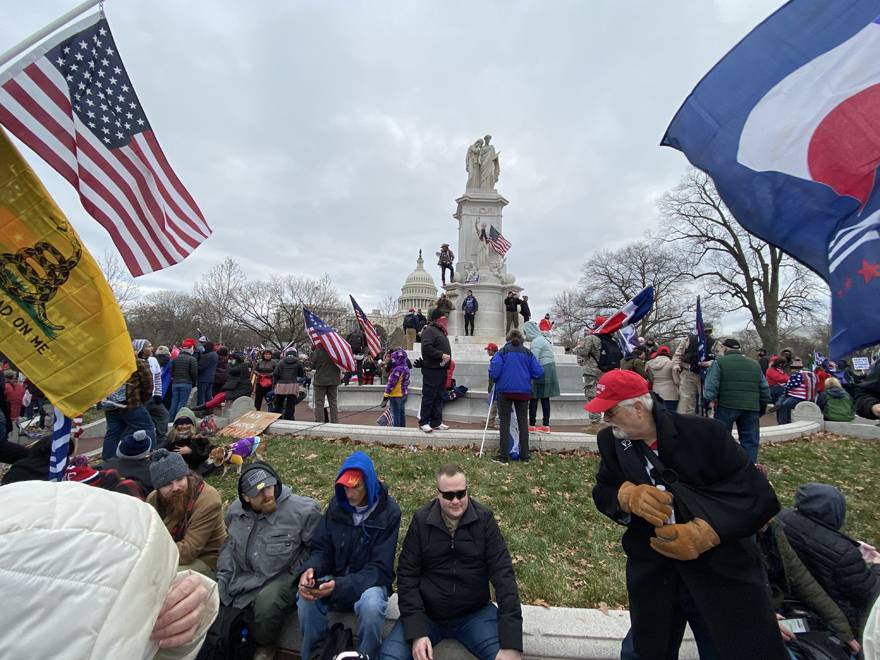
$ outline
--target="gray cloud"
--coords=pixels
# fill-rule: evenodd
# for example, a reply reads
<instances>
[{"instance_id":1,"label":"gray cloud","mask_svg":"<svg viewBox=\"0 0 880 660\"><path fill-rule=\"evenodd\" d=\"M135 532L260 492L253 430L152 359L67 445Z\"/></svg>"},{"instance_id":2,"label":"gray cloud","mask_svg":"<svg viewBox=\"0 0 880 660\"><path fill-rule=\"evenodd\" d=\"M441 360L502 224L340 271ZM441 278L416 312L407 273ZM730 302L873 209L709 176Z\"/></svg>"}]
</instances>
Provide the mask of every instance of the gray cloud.
<instances>
[{"instance_id":1,"label":"gray cloud","mask_svg":"<svg viewBox=\"0 0 880 660\"><path fill-rule=\"evenodd\" d=\"M508 266L528 292L536 313L546 309L557 291L574 283L585 256L595 249L618 246L655 226L657 197L677 182L686 164L682 155L656 146L673 114L700 77L753 26L783 3L779 0L696 0L669 2L558 1L342 2L239 3L166 1L107 4L106 10L123 58L165 153L215 229L214 236L183 264L140 279L148 288L184 288L228 254L240 260L251 277L287 272L315 276L328 272L342 293L353 293L365 308L398 291L420 248L432 255L438 243L455 240L454 201L464 190L464 149L478 136L490 131L501 153L502 172L498 190L511 201L505 212L504 233L513 244ZM85 214L69 185L31 154L26 154L96 255L111 243L102 229ZM55 0L23 6L0 25L3 43L12 44L67 10L70 3Z\"/></svg>"}]
</instances>

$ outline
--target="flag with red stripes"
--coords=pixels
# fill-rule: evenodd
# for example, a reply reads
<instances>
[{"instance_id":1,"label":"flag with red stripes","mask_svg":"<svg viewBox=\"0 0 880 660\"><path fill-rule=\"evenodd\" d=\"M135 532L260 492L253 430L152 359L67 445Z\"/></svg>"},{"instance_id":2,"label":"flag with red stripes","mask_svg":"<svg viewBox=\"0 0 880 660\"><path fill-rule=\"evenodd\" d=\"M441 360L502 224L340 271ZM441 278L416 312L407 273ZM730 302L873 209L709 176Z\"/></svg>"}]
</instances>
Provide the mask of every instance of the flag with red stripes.
<instances>
[{"instance_id":1,"label":"flag with red stripes","mask_svg":"<svg viewBox=\"0 0 880 660\"><path fill-rule=\"evenodd\" d=\"M489 231L488 239L491 246L499 255L503 256L508 252L511 247L511 243L493 226L490 226Z\"/></svg>"},{"instance_id":2,"label":"flag with red stripes","mask_svg":"<svg viewBox=\"0 0 880 660\"><path fill-rule=\"evenodd\" d=\"M350 295L351 300L356 318L365 335L367 341L367 345L370 355L375 358L381 353L381 341L372 323L367 317L354 298Z\"/></svg>"},{"instance_id":3,"label":"flag with red stripes","mask_svg":"<svg viewBox=\"0 0 880 660\"><path fill-rule=\"evenodd\" d=\"M350 344L332 328L307 308L303 307L303 313L307 332L313 345L323 347L333 362L344 371L353 372L357 370L355 361Z\"/></svg>"},{"instance_id":4,"label":"flag with red stripes","mask_svg":"<svg viewBox=\"0 0 880 660\"><path fill-rule=\"evenodd\" d=\"M162 269L182 261L210 236L211 230L194 200L172 170L151 128L120 57L106 19L99 13L79 22L39 45L0 75L0 123L53 167L77 190L84 208L107 230L131 273L136 276Z\"/></svg>"}]
</instances>

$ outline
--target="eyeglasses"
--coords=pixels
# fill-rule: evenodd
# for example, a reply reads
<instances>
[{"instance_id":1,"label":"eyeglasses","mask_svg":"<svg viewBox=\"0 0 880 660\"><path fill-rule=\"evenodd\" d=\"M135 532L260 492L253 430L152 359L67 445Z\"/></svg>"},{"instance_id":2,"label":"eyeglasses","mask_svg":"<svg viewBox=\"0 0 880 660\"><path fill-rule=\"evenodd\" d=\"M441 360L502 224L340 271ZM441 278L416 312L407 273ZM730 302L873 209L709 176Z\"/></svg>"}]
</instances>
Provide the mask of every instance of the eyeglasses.
<instances>
[{"instance_id":1,"label":"eyeglasses","mask_svg":"<svg viewBox=\"0 0 880 660\"><path fill-rule=\"evenodd\" d=\"M463 500L467 495L467 489L464 489L456 491L443 491L438 489L438 492L442 498L448 501L451 501L455 499Z\"/></svg>"},{"instance_id":2,"label":"eyeglasses","mask_svg":"<svg viewBox=\"0 0 880 660\"><path fill-rule=\"evenodd\" d=\"M603 414L604 419L608 420L614 417L618 413L620 409L620 405L618 404L607 410Z\"/></svg>"}]
</instances>

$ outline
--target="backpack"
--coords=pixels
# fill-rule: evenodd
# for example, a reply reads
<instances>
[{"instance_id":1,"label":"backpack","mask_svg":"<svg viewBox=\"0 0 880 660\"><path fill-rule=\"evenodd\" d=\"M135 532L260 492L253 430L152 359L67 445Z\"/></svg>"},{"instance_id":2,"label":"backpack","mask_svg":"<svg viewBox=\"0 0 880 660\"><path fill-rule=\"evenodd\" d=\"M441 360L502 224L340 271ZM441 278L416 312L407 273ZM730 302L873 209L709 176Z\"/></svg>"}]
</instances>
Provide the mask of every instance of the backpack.
<instances>
[{"instance_id":1,"label":"backpack","mask_svg":"<svg viewBox=\"0 0 880 660\"><path fill-rule=\"evenodd\" d=\"M800 618L805 619L808 630L802 633L796 633L796 639L785 644L796 660L848 660L852 657L848 646L838 639L819 616L796 601L785 600L781 608L782 613L785 618Z\"/></svg>"},{"instance_id":2,"label":"backpack","mask_svg":"<svg viewBox=\"0 0 880 660\"><path fill-rule=\"evenodd\" d=\"M256 651L256 643L251 632L253 615L251 610L247 608L243 609L221 605L217 616L206 634L205 640L195 660L252 660Z\"/></svg>"},{"instance_id":3,"label":"backpack","mask_svg":"<svg viewBox=\"0 0 880 660\"><path fill-rule=\"evenodd\" d=\"M340 622L333 624L325 636L320 639L314 647L308 660L333 660L337 655L346 651L352 651L356 650L354 639L353 631Z\"/></svg>"},{"instance_id":4,"label":"backpack","mask_svg":"<svg viewBox=\"0 0 880 660\"><path fill-rule=\"evenodd\" d=\"M597 335L601 342L601 349L599 357L596 361L598 367L603 373L620 368L620 363L623 357L623 354L619 345L616 340L609 336L605 335Z\"/></svg>"}]
</instances>

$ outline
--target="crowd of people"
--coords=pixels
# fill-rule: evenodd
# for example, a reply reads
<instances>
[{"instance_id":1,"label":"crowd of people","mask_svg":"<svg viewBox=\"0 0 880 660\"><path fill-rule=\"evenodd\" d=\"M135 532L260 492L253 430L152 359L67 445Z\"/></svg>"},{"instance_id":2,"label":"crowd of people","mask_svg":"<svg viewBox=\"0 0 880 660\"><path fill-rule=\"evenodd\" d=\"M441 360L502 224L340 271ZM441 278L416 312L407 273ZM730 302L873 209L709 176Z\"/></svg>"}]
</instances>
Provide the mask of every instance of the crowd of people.
<instances>
[{"instance_id":1,"label":"crowd of people","mask_svg":"<svg viewBox=\"0 0 880 660\"><path fill-rule=\"evenodd\" d=\"M322 644L328 632L328 612L355 612L359 652L373 658L429 660L441 639L455 638L477 657L514 660L522 655L522 615L515 574L504 538L492 513L468 495L467 478L457 465L441 466L435 477L437 495L414 514L397 557L401 510L367 453L354 451L340 466L325 510L314 499L294 494L270 464L258 459L240 473L237 498L225 509L219 493L208 481L214 428L201 415L241 395L291 418L310 390L317 422L338 422L337 394L347 379L320 345L307 356L294 351L232 351L204 340L184 340L174 351L139 338L131 343L137 367L125 384L100 403L108 422L100 463L77 456L74 441L63 483L115 493L150 505L177 551L174 575L194 576L187 589L201 593L180 648L205 635L207 649L245 630L260 659L272 656L287 617L296 609L306 657ZM826 484L802 484L791 507L783 511L758 457L758 419L773 405L782 424L800 401L814 401L830 420L880 419L880 362L863 378L848 365L817 359L810 370L792 350L746 356L736 338L716 339L707 323L705 353L695 333L678 341L674 349L647 339L626 350L614 339L587 333L574 349L583 367L587 414L598 423L600 462L592 495L598 510L623 527L631 626L621 650L621 658L675 658L687 622L703 658L792 658L799 642L790 624L802 611L855 655L877 627L868 618L880 592L880 555L842 531L847 503L838 489ZM551 402L560 392L548 327L529 320L509 330L504 346L487 345L489 387L500 425L499 463L509 462L514 415L520 462L530 461L529 431L550 426ZM438 305L418 330L420 357L411 363L405 348L394 348L368 361L362 330L348 335L360 369L348 376L360 383L377 373L394 425L405 426L405 405L413 369L421 369L423 391L418 425L426 433L446 430L442 407L454 368L447 312ZM13 464L4 476L0 499L47 480L52 439L44 436L30 448L9 441L8 434L31 402L23 399L32 386L9 369L0 401L0 460ZM387 605L396 578L401 619L383 640ZM28 498L46 497L40 490L25 490Z\"/></svg>"}]
</instances>

